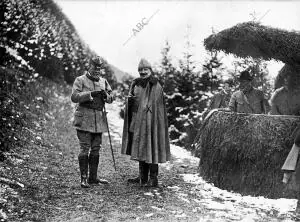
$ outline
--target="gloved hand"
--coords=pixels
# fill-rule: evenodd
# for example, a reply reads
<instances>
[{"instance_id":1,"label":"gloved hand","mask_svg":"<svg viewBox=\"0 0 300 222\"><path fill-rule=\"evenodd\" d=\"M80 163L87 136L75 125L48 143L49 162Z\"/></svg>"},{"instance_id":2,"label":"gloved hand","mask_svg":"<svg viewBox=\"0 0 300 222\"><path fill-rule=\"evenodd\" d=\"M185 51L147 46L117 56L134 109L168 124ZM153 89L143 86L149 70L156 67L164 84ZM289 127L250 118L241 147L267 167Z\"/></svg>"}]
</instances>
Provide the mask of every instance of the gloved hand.
<instances>
[{"instance_id":1,"label":"gloved hand","mask_svg":"<svg viewBox=\"0 0 300 222\"><path fill-rule=\"evenodd\" d=\"M91 94L92 97L97 97L101 96L104 100L107 99L107 95L105 91L104 90L100 90L98 91L92 91Z\"/></svg>"},{"instance_id":2,"label":"gloved hand","mask_svg":"<svg viewBox=\"0 0 300 222\"><path fill-rule=\"evenodd\" d=\"M97 97L103 94L102 93L103 90L99 90L101 91L92 91L91 94L92 97Z\"/></svg>"},{"instance_id":3,"label":"gloved hand","mask_svg":"<svg viewBox=\"0 0 300 222\"><path fill-rule=\"evenodd\" d=\"M104 89L103 91L102 89L101 94L102 97L105 101L107 98L107 94Z\"/></svg>"}]
</instances>

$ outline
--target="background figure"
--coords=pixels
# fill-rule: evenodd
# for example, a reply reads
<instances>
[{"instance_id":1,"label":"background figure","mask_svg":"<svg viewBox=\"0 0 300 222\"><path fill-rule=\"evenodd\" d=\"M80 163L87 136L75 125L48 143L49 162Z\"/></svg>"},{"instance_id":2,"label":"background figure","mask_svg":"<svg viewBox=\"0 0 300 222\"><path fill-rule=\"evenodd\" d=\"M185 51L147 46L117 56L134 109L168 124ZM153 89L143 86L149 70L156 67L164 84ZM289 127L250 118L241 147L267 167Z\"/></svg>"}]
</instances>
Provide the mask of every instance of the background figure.
<instances>
[{"instance_id":1,"label":"background figure","mask_svg":"<svg viewBox=\"0 0 300 222\"><path fill-rule=\"evenodd\" d=\"M285 161L281 169L282 169L284 173L283 182L284 183L286 184L291 183L292 187L296 187L298 190L297 200L298 199L296 210L296 213L300 214L300 167L299 160L300 140L300 132L299 125L296 131L296 135L294 141L294 143ZM292 179L293 173L295 177L294 180Z\"/></svg>"},{"instance_id":2,"label":"background figure","mask_svg":"<svg viewBox=\"0 0 300 222\"><path fill-rule=\"evenodd\" d=\"M239 90L233 93L230 100L229 105L229 109L232 111L240 113L248 113L259 114L266 113L266 107L264 95L262 91L257 89L252 86L252 82L253 78L248 71L242 71L238 80L240 81Z\"/></svg>"},{"instance_id":3,"label":"background figure","mask_svg":"<svg viewBox=\"0 0 300 222\"><path fill-rule=\"evenodd\" d=\"M170 151L167 116L166 111L163 90L157 78L153 77L151 65L145 59L141 59L138 68L140 75L140 77L133 80L129 92L128 100L126 104L122 141L122 148L121 153L124 154L131 155L131 159L139 161L139 175L137 178L129 179L128 182L136 183L140 183L141 186L149 186L154 187L158 185L158 163L163 163L170 160ZM150 173L150 178L148 181L149 171Z\"/></svg>"},{"instance_id":4,"label":"background figure","mask_svg":"<svg viewBox=\"0 0 300 222\"><path fill-rule=\"evenodd\" d=\"M112 90L106 79L99 76L103 73L103 60L99 57L91 59L90 69L84 74L76 78L73 85L71 99L73 102L78 104L75 111L73 124L76 128L80 146L80 151L78 158L81 176L81 187L86 188L91 184L109 183L105 180L97 178L97 173L99 161L99 151L101 147L102 139L102 133L107 131L107 127L103 110L105 102L112 103L113 97L111 94Z\"/></svg>"},{"instance_id":5,"label":"background figure","mask_svg":"<svg viewBox=\"0 0 300 222\"><path fill-rule=\"evenodd\" d=\"M290 75L286 75L284 78L284 86L275 90L270 100L271 109L270 112L271 115L300 115L300 90L297 86L293 86L294 81L292 77Z\"/></svg>"},{"instance_id":6,"label":"background figure","mask_svg":"<svg viewBox=\"0 0 300 222\"><path fill-rule=\"evenodd\" d=\"M209 106L208 107L209 111L210 110L218 108L224 108L228 107L229 102L231 97L231 88L233 85L233 79L226 79L228 80L224 81L224 85L221 89L221 91L213 96Z\"/></svg>"},{"instance_id":7,"label":"background figure","mask_svg":"<svg viewBox=\"0 0 300 222\"><path fill-rule=\"evenodd\" d=\"M284 85L276 90L273 94L270 100L271 108L270 115L295 115L300 116L300 91L296 83L293 79L291 75L285 75L284 78ZM299 187L300 183L300 164L298 164L299 157L300 141L300 126L298 126L294 133L295 135L294 143L281 169L284 171L283 183L291 183L292 187L298 187L298 201L296 211L298 214L300 211L300 191ZM295 178L291 178L294 173Z\"/></svg>"}]
</instances>

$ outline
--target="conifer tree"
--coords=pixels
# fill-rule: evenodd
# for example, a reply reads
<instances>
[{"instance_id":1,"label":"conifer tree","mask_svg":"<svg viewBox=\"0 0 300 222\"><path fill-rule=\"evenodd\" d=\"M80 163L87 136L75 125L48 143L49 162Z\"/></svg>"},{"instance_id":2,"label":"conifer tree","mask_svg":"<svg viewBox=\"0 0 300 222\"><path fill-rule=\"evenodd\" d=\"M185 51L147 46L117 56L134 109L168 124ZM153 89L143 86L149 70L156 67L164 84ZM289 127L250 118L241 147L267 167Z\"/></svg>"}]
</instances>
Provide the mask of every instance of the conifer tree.
<instances>
[{"instance_id":1,"label":"conifer tree","mask_svg":"<svg viewBox=\"0 0 300 222\"><path fill-rule=\"evenodd\" d=\"M174 92L174 90L176 87L175 76L176 68L173 66L170 54L170 51L171 47L168 41L169 40L166 40L165 45L162 50L161 52L162 58L159 67L159 71L160 73L159 78L162 83L164 87L164 92L165 90L166 95L170 95L170 93Z\"/></svg>"},{"instance_id":2,"label":"conifer tree","mask_svg":"<svg viewBox=\"0 0 300 222\"><path fill-rule=\"evenodd\" d=\"M211 99L214 95L214 94L219 93L220 89L220 86L224 80L224 76L228 74L227 73L224 67L218 52L216 51L207 51L207 57L204 62L202 66L201 76L200 81L201 81L201 85L200 89L204 92L204 94L202 98L202 106L206 107L201 111L205 111L206 114L208 112L207 108L209 104ZM203 114L202 117L203 119Z\"/></svg>"},{"instance_id":3,"label":"conifer tree","mask_svg":"<svg viewBox=\"0 0 300 222\"><path fill-rule=\"evenodd\" d=\"M179 94L178 85L177 81L180 74L176 69L172 63L170 52L171 47L168 41L166 40L161 52L162 57L157 71L158 77L163 86L165 95L165 99L167 110L168 120L170 128L170 135L171 139L179 138L180 134L176 128L175 126L177 122L176 117L178 117L176 108L177 108L181 100L181 94Z\"/></svg>"},{"instance_id":4,"label":"conifer tree","mask_svg":"<svg viewBox=\"0 0 300 222\"><path fill-rule=\"evenodd\" d=\"M199 90L199 85L200 81L199 76L195 71L196 63L193 59L193 49L194 45L190 42L190 34L191 28L189 25L187 28L187 33L185 36L185 50L183 53L183 58L179 60L179 73L176 77L176 81L178 88L179 97L176 102L175 115L177 121L174 125L180 134L178 141L180 143L188 144L192 142L193 138L193 132L195 128L195 122L199 108L199 102L202 96L202 91Z\"/></svg>"}]
</instances>

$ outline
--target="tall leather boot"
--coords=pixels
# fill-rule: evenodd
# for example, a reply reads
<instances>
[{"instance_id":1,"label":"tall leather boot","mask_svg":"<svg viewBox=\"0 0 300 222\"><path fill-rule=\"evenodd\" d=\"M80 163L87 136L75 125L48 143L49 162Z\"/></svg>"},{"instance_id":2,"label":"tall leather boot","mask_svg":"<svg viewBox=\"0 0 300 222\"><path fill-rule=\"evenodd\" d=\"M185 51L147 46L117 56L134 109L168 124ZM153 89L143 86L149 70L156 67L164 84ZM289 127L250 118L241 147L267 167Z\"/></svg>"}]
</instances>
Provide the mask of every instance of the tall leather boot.
<instances>
[{"instance_id":1,"label":"tall leather boot","mask_svg":"<svg viewBox=\"0 0 300 222\"><path fill-rule=\"evenodd\" d=\"M149 171L149 164L145 162L141 162L142 167L140 168L142 169L140 173L140 186L144 186L146 185L148 181Z\"/></svg>"},{"instance_id":2,"label":"tall leather boot","mask_svg":"<svg viewBox=\"0 0 300 222\"><path fill-rule=\"evenodd\" d=\"M149 164L150 176L150 178L147 184L148 187L157 187L158 185L158 164Z\"/></svg>"},{"instance_id":3,"label":"tall leather boot","mask_svg":"<svg viewBox=\"0 0 300 222\"><path fill-rule=\"evenodd\" d=\"M140 181L141 175L143 171L143 162L141 161L139 161L139 175L138 176L133 178L129 178L127 181L129 182L127 183L139 183Z\"/></svg>"},{"instance_id":4,"label":"tall leather boot","mask_svg":"<svg viewBox=\"0 0 300 222\"><path fill-rule=\"evenodd\" d=\"M86 155L79 155L78 158L80 171L81 177L81 187L84 188L88 188L90 187L87 181L88 177L88 156Z\"/></svg>"},{"instance_id":5,"label":"tall leather boot","mask_svg":"<svg viewBox=\"0 0 300 222\"><path fill-rule=\"evenodd\" d=\"M99 162L99 155L89 155L89 160L88 158L89 164L89 174L88 183L91 184L97 184L101 183L104 184L108 184L108 181L106 180L97 178L97 173Z\"/></svg>"}]
</instances>

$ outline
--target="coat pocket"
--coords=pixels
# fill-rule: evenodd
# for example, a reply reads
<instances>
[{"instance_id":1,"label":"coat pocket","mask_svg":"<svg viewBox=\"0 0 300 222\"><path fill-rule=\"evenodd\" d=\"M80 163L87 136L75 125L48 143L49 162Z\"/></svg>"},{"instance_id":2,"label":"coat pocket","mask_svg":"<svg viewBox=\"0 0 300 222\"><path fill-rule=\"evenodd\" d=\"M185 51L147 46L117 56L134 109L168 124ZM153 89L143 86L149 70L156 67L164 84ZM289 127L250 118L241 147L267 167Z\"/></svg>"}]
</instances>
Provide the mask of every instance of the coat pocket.
<instances>
[{"instance_id":1,"label":"coat pocket","mask_svg":"<svg viewBox=\"0 0 300 222\"><path fill-rule=\"evenodd\" d=\"M129 127L129 132L134 132L135 125L136 119L136 113L135 111L132 115L132 119Z\"/></svg>"},{"instance_id":2,"label":"coat pocket","mask_svg":"<svg viewBox=\"0 0 300 222\"><path fill-rule=\"evenodd\" d=\"M74 120L73 125L76 127L80 127L82 125L83 119L83 113L78 111L76 111L74 115Z\"/></svg>"}]
</instances>

